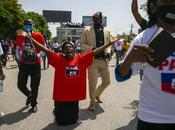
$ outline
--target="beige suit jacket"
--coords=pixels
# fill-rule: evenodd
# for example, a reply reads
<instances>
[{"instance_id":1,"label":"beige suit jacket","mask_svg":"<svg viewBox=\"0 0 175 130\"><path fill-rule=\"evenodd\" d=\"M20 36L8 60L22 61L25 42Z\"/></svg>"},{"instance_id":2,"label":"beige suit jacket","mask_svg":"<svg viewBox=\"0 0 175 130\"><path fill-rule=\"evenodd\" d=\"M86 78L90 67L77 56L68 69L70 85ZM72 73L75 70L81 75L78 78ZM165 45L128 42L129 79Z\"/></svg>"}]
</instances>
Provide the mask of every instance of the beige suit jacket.
<instances>
[{"instance_id":1,"label":"beige suit jacket","mask_svg":"<svg viewBox=\"0 0 175 130\"><path fill-rule=\"evenodd\" d=\"M97 46L96 45L95 31L93 26L88 26L90 27L86 27L83 32L81 36L81 42L80 40L82 50L84 51L88 51ZM110 32L106 29L105 28L103 29L104 35L104 44L108 44L110 41ZM105 53L110 53L111 49L109 46L107 49L106 47L105 51L104 49ZM110 62L108 61L110 60L106 59L107 62Z\"/></svg>"}]
</instances>

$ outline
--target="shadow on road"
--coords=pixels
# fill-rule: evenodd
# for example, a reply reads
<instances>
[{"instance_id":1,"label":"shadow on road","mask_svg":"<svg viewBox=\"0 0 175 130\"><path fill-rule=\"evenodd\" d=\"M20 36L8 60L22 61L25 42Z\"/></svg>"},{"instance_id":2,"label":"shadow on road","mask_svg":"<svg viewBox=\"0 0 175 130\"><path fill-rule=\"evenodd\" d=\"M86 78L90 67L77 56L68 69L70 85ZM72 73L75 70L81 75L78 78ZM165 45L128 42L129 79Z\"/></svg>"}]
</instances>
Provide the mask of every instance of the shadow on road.
<instances>
[{"instance_id":1,"label":"shadow on road","mask_svg":"<svg viewBox=\"0 0 175 130\"><path fill-rule=\"evenodd\" d=\"M24 107L17 111L13 113L7 114L2 117L0 117L0 125L6 124L9 125L16 123L24 119L30 115L32 113L29 111L25 112L25 110L29 107L27 106Z\"/></svg>"},{"instance_id":2,"label":"shadow on road","mask_svg":"<svg viewBox=\"0 0 175 130\"><path fill-rule=\"evenodd\" d=\"M138 121L137 116L132 120L125 126L120 127L120 128L114 130L136 130L137 124L137 119Z\"/></svg>"},{"instance_id":3,"label":"shadow on road","mask_svg":"<svg viewBox=\"0 0 175 130\"><path fill-rule=\"evenodd\" d=\"M103 113L104 111L102 107L98 104L97 103L96 110L92 112L92 111L87 110L89 109L80 109L79 112L79 118L77 123L73 125L65 126L59 126L55 123L57 122L54 122L50 124L49 124L44 128L41 130L59 130L57 129L62 130L72 130L77 127L81 124L83 120L89 120L87 119L95 120L97 115Z\"/></svg>"},{"instance_id":4,"label":"shadow on road","mask_svg":"<svg viewBox=\"0 0 175 130\"><path fill-rule=\"evenodd\" d=\"M79 114L79 120L81 121L91 119L91 120L95 120L97 115L103 113L104 111L104 110L98 103L96 106L96 110L94 111L90 111L87 109L80 109Z\"/></svg>"},{"instance_id":5,"label":"shadow on road","mask_svg":"<svg viewBox=\"0 0 175 130\"><path fill-rule=\"evenodd\" d=\"M54 123L47 124L49 125L42 129L43 130L72 130L77 127L81 124L81 122L77 122L77 123L73 125L63 126L59 126L55 123L57 122L52 122Z\"/></svg>"},{"instance_id":6,"label":"shadow on road","mask_svg":"<svg viewBox=\"0 0 175 130\"><path fill-rule=\"evenodd\" d=\"M125 126L123 126L120 128L114 130L136 130L137 124L138 117L137 119L138 109L139 101L137 100L132 101L129 105L123 107L126 109L132 109L133 111L132 117L133 115L134 118Z\"/></svg>"}]
</instances>

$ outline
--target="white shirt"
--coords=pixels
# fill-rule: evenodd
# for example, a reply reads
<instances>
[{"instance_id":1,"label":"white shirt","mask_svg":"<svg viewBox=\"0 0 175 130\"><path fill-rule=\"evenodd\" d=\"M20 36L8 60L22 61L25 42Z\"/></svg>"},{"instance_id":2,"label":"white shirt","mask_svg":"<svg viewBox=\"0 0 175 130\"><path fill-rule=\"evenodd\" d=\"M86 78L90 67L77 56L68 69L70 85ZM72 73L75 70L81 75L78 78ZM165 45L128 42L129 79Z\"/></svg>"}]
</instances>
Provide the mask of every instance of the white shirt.
<instances>
[{"instance_id":1,"label":"white shirt","mask_svg":"<svg viewBox=\"0 0 175 130\"><path fill-rule=\"evenodd\" d=\"M114 45L115 50L120 50L121 51L124 43L123 42L122 38L121 40L115 42Z\"/></svg>"},{"instance_id":2,"label":"white shirt","mask_svg":"<svg viewBox=\"0 0 175 130\"><path fill-rule=\"evenodd\" d=\"M147 63L142 64L140 63L136 63L132 64L132 70L134 75L137 74L139 69L142 68L144 72L143 80L142 80L140 88L139 107L139 112L138 117L142 120L147 122L158 123L175 123L175 52L170 56L160 65L156 68L154 68ZM134 39L130 49L129 48L128 54L134 44L146 44L155 32L156 31L158 27L156 25L149 28L145 30L145 31L141 33ZM169 43L164 43L167 44Z\"/></svg>"},{"instance_id":3,"label":"white shirt","mask_svg":"<svg viewBox=\"0 0 175 130\"><path fill-rule=\"evenodd\" d=\"M81 46L79 41L76 45L76 50L81 50Z\"/></svg>"},{"instance_id":4,"label":"white shirt","mask_svg":"<svg viewBox=\"0 0 175 130\"><path fill-rule=\"evenodd\" d=\"M56 42L52 44L52 48L56 49L60 47L60 45Z\"/></svg>"}]
</instances>

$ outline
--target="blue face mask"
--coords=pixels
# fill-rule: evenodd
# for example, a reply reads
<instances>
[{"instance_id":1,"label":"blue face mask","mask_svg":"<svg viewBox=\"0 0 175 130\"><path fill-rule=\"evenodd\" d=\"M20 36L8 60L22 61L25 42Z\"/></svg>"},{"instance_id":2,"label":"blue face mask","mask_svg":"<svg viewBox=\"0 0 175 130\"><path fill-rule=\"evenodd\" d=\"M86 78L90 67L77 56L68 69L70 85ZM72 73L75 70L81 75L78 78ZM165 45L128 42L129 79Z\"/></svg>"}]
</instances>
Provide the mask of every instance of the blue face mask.
<instances>
[{"instance_id":1,"label":"blue face mask","mask_svg":"<svg viewBox=\"0 0 175 130\"><path fill-rule=\"evenodd\" d=\"M33 29L32 25L25 25L24 28L25 31L30 31L30 33Z\"/></svg>"}]
</instances>

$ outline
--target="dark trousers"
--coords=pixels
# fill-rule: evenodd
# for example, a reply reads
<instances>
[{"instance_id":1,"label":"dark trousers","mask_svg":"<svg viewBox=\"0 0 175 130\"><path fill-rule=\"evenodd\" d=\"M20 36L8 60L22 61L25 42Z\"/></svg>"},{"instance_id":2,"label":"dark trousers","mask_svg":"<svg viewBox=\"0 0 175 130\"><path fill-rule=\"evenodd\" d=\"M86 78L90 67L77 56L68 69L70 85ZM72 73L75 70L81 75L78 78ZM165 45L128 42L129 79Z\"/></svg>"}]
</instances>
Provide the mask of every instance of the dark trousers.
<instances>
[{"instance_id":1,"label":"dark trousers","mask_svg":"<svg viewBox=\"0 0 175 130\"><path fill-rule=\"evenodd\" d=\"M70 125L76 123L78 119L79 109L79 103L78 101L74 102L59 102L55 101L54 103L55 107L55 115L56 123L59 125Z\"/></svg>"},{"instance_id":2,"label":"dark trousers","mask_svg":"<svg viewBox=\"0 0 175 130\"><path fill-rule=\"evenodd\" d=\"M43 68L45 69L49 67L48 61L48 57L45 55L42 60L43 60Z\"/></svg>"},{"instance_id":3,"label":"dark trousers","mask_svg":"<svg viewBox=\"0 0 175 130\"><path fill-rule=\"evenodd\" d=\"M21 64L19 65L19 69L18 78L17 85L19 89L26 97L30 97L31 99L31 106L36 106L37 102L38 90L40 82L41 74L41 69L40 64ZM30 91L27 87L27 83L28 79L29 75L31 79L30 88L31 86L31 90Z\"/></svg>"},{"instance_id":4,"label":"dark trousers","mask_svg":"<svg viewBox=\"0 0 175 130\"><path fill-rule=\"evenodd\" d=\"M145 122L139 119L138 118L137 130L175 130L175 124L164 124L160 123L162 124L156 123L151 123Z\"/></svg>"}]
</instances>

